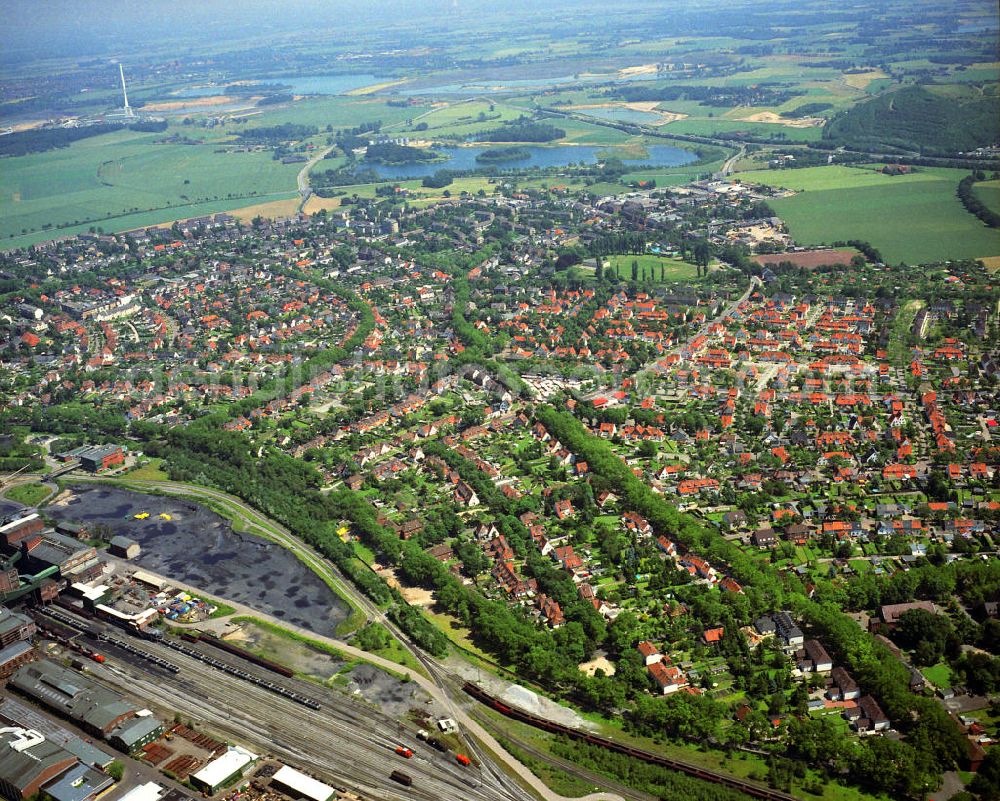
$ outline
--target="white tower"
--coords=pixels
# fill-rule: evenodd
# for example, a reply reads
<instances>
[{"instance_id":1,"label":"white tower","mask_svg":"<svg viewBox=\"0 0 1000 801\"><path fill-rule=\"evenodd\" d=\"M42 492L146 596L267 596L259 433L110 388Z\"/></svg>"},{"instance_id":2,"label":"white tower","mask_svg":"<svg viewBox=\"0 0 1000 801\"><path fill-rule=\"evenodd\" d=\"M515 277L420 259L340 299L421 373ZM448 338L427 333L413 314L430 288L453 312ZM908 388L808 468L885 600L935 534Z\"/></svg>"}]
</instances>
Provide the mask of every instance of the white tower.
<instances>
[{"instance_id":1,"label":"white tower","mask_svg":"<svg viewBox=\"0 0 1000 801\"><path fill-rule=\"evenodd\" d=\"M133 111L129 105L122 63L119 63L120 74L124 103L124 108L123 110L126 117L131 118L135 116Z\"/></svg>"}]
</instances>

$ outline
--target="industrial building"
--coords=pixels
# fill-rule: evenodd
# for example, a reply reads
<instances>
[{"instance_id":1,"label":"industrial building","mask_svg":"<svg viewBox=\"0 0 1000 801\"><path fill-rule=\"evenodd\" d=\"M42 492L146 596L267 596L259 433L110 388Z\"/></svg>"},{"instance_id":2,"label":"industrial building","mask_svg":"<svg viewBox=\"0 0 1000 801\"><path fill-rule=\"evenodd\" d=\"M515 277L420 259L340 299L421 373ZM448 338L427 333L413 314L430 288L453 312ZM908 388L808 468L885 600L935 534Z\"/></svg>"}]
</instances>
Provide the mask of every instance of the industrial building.
<instances>
[{"instance_id":1,"label":"industrial building","mask_svg":"<svg viewBox=\"0 0 1000 801\"><path fill-rule=\"evenodd\" d=\"M308 801L328 801L334 794L333 788L307 775L288 766L282 766L274 775L271 780L271 787L291 797Z\"/></svg>"},{"instance_id":2,"label":"industrial building","mask_svg":"<svg viewBox=\"0 0 1000 801\"><path fill-rule=\"evenodd\" d=\"M74 539L49 530L33 534L21 541L20 545L22 553L23 569L29 572L33 570L40 571L50 567L56 567L62 576L66 576L84 573L98 564L97 552L93 546L85 545Z\"/></svg>"},{"instance_id":3,"label":"industrial building","mask_svg":"<svg viewBox=\"0 0 1000 801\"><path fill-rule=\"evenodd\" d=\"M114 783L110 777L83 764L73 755L35 730L9 726L0 729L0 795L13 801L22 801L43 791L57 801L91 801Z\"/></svg>"},{"instance_id":4,"label":"industrial building","mask_svg":"<svg viewBox=\"0 0 1000 801\"><path fill-rule=\"evenodd\" d=\"M0 648L5 648L15 643L29 640L38 631L35 623L27 616L10 610L0 605Z\"/></svg>"},{"instance_id":5,"label":"industrial building","mask_svg":"<svg viewBox=\"0 0 1000 801\"><path fill-rule=\"evenodd\" d=\"M18 553L10 557L0 557L0 597L5 597L7 593L15 591L20 588L20 579L16 564L20 556Z\"/></svg>"},{"instance_id":6,"label":"industrial building","mask_svg":"<svg viewBox=\"0 0 1000 801\"><path fill-rule=\"evenodd\" d=\"M38 732L10 727L0 730L0 794L9 799L26 799L40 791L42 786L65 772L77 763L76 758L55 744L48 741Z\"/></svg>"},{"instance_id":7,"label":"industrial building","mask_svg":"<svg viewBox=\"0 0 1000 801\"><path fill-rule=\"evenodd\" d=\"M88 732L105 739L125 723L137 717L144 717L140 709L127 701L122 695L91 680L85 676L48 660L42 660L21 667L12 676L9 685L69 719Z\"/></svg>"},{"instance_id":8,"label":"industrial building","mask_svg":"<svg viewBox=\"0 0 1000 801\"><path fill-rule=\"evenodd\" d=\"M132 559L136 557L140 554L140 546L136 541L121 535L111 538L109 548L111 554L117 557L127 559Z\"/></svg>"},{"instance_id":9,"label":"industrial building","mask_svg":"<svg viewBox=\"0 0 1000 801\"><path fill-rule=\"evenodd\" d=\"M190 797L178 790L171 789L167 790L155 782L146 782L148 783L136 786L117 801L193 801Z\"/></svg>"},{"instance_id":10,"label":"industrial building","mask_svg":"<svg viewBox=\"0 0 1000 801\"><path fill-rule=\"evenodd\" d=\"M26 703L8 694L0 700L0 727L4 726L36 730L74 756L83 764L104 770L114 761L114 756L109 752L75 734L51 717L40 712Z\"/></svg>"},{"instance_id":11,"label":"industrial building","mask_svg":"<svg viewBox=\"0 0 1000 801\"><path fill-rule=\"evenodd\" d=\"M36 512L17 517L9 518L0 526L0 535L8 546L14 547L30 535L40 532L46 527L43 520Z\"/></svg>"},{"instance_id":12,"label":"industrial building","mask_svg":"<svg viewBox=\"0 0 1000 801\"><path fill-rule=\"evenodd\" d=\"M125 459L123 450L119 445L108 444L96 446L82 446L60 454L59 457L64 461L78 460L82 468L92 473L98 473L124 463Z\"/></svg>"},{"instance_id":13,"label":"industrial building","mask_svg":"<svg viewBox=\"0 0 1000 801\"><path fill-rule=\"evenodd\" d=\"M243 777L252 769L260 757L239 746L230 746L225 753L208 764L190 777L193 784L213 796L219 789Z\"/></svg>"},{"instance_id":14,"label":"industrial building","mask_svg":"<svg viewBox=\"0 0 1000 801\"><path fill-rule=\"evenodd\" d=\"M37 658L37 653L29 641L19 641L0 649L0 683L4 683L19 668Z\"/></svg>"},{"instance_id":15,"label":"industrial building","mask_svg":"<svg viewBox=\"0 0 1000 801\"><path fill-rule=\"evenodd\" d=\"M60 777L43 787L44 795L55 801L94 801L109 788L114 785L114 780L106 774L79 763L67 771Z\"/></svg>"},{"instance_id":16,"label":"industrial building","mask_svg":"<svg viewBox=\"0 0 1000 801\"><path fill-rule=\"evenodd\" d=\"M108 736L108 742L117 749L125 753L132 753L140 749L145 745L158 739L164 730L163 724L151 714L142 715L140 714L114 729Z\"/></svg>"}]
</instances>

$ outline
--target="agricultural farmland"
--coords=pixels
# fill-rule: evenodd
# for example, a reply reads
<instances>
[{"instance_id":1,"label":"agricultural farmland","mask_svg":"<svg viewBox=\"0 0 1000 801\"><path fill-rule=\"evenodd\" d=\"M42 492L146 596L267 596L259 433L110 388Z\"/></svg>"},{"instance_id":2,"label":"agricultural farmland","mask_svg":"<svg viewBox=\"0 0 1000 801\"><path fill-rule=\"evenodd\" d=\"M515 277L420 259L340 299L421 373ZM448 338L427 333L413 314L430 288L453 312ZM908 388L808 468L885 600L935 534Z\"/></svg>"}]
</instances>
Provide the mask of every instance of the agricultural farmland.
<instances>
[{"instance_id":1,"label":"agricultural farmland","mask_svg":"<svg viewBox=\"0 0 1000 801\"><path fill-rule=\"evenodd\" d=\"M745 183L756 182L797 191L795 196L771 199L771 206L785 221L792 236L801 244L817 245L852 239L866 240L881 252L887 262L925 263L930 261L994 256L1000 254L1000 242L995 232L987 228L963 208L955 195L958 181L966 174L960 170L924 167L909 175L887 176L870 169L833 166L795 170L747 172L738 176Z\"/></svg>"},{"instance_id":2,"label":"agricultural farmland","mask_svg":"<svg viewBox=\"0 0 1000 801\"><path fill-rule=\"evenodd\" d=\"M285 198L294 193L297 165L284 165L264 153L216 153L214 145L154 144L157 135L122 131L77 142L66 148L6 160L0 175L0 193L5 211L0 222L0 237L7 248L97 226L119 230Z\"/></svg>"}]
</instances>

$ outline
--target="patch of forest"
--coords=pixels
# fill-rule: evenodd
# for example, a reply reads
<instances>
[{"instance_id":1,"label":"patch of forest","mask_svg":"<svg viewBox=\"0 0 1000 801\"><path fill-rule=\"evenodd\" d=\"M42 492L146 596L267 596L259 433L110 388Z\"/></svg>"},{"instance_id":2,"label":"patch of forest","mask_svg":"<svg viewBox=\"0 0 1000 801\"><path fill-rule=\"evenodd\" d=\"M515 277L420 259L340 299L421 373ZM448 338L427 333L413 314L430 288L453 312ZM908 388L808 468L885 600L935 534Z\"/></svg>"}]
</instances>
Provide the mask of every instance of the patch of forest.
<instances>
[{"instance_id":1,"label":"patch of forest","mask_svg":"<svg viewBox=\"0 0 1000 801\"><path fill-rule=\"evenodd\" d=\"M837 115L828 122L823 133L825 139L837 144L859 149L916 151L922 154L942 155L968 151L993 144L1000 139L1000 101L996 96L980 95L958 98L944 96L922 87L912 86L874 98Z\"/></svg>"}]
</instances>

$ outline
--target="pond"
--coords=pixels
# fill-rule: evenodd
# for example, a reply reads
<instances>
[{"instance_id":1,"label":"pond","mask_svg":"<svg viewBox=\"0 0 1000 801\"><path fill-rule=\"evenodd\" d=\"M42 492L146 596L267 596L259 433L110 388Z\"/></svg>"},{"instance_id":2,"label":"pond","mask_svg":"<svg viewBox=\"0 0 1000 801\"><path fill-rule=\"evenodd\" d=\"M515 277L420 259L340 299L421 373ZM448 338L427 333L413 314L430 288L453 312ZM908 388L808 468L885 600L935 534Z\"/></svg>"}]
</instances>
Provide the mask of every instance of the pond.
<instances>
[{"instance_id":1,"label":"pond","mask_svg":"<svg viewBox=\"0 0 1000 801\"><path fill-rule=\"evenodd\" d=\"M209 595L243 604L322 635L334 635L337 624L348 617L349 609L320 579L284 548L259 537L235 532L228 521L202 506L183 499L150 495L102 486L78 486L45 508L46 515L57 520L106 524L117 534L126 536L141 544L141 553L133 562L154 572L199 588ZM135 514L149 513L146 519L136 520Z\"/></svg>"},{"instance_id":2,"label":"pond","mask_svg":"<svg viewBox=\"0 0 1000 801\"><path fill-rule=\"evenodd\" d=\"M614 152L614 148L606 148L595 146L582 146L560 145L550 147L520 145L516 146L528 152L524 158L512 161L482 163L476 160L477 155L489 148L479 147L434 148L439 152L448 157L446 161L400 165L364 164L361 166L372 166L382 179L397 180L421 178L442 169L461 171L494 167L501 170L512 169L558 167L579 163L595 164L598 160L598 153L605 150ZM694 153L680 148L664 145L646 146L649 156L632 161L636 164L647 164L659 167L679 166L693 162L697 158Z\"/></svg>"},{"instance_id":3,"label":"pond","mask_svg":"<svg viewBox=\"0 0 1000 801\"><path fill-rule=\"evenodd\" d=\"M654 124L662 121L663 117L657 114L634 109L618 107L606 107L602 108L594 108L578 109L577 113L610 121L640 124Z\"/></svg>"}]
</instances>

